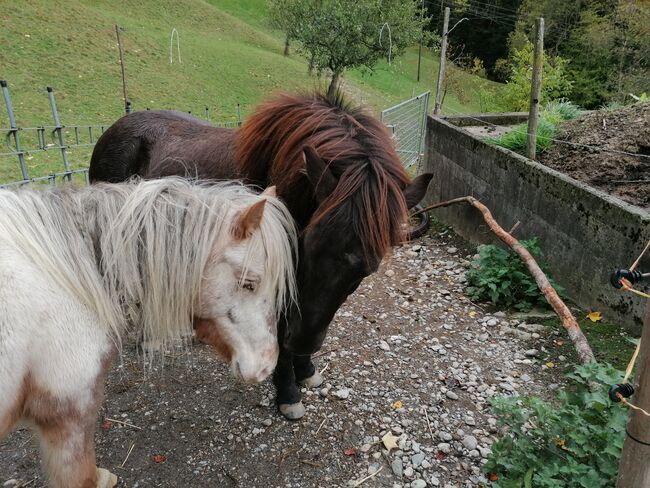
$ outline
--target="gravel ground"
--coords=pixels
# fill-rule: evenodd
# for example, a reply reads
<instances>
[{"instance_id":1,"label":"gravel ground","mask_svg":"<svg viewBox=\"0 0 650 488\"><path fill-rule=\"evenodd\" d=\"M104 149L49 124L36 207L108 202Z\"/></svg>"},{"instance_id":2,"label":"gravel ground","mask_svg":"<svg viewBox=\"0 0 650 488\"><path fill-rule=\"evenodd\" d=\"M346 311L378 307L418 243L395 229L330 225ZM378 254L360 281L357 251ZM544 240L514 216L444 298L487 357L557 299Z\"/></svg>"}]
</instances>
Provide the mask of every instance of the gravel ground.
<instances>
[{"instance_id":1,"label":"gravel ground","mask_svg":"<svg viewBox=\"0 0 650 488\"><path fill-rule=\"evenodd\" d=\"M530 341L546 334L542 326L509 319L503 312L488 313L470 302L462 293L467 257L443 231L398 249L374 276L368 277L338 313L316 363L326 382L315 390L303 390L307 415L297 423L284 420L274 408L272 382L251 386L237 384L205 346L196 345L189 354L169 358L164 368L145 377L133 351L126 352L121 363L115 366L107 382L107 398L98 423L96 439L99 465L117 474L124 487L384 487L421 488L429 486L446 488L475 487L487 482L481 468L497 435L496 420L489 413L488 400L496 395L545 391L553 387L537 350L531 349ZM39 471L38 452L30 431L20 429L0 443L0 486L45 486ZM397 447L388 451L380 440L389 432Z\"/></svg>"}]
</instances>

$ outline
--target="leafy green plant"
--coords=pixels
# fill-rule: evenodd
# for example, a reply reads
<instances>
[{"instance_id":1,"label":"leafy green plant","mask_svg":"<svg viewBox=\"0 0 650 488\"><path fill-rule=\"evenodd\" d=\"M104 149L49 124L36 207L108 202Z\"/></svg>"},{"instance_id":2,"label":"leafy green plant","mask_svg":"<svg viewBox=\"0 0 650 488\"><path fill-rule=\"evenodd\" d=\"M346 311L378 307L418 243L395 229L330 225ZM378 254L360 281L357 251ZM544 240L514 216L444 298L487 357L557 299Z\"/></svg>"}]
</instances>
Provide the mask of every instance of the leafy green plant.
<instances>
[{"instance_id":1,"label":"leafy green plant","mask_svg":"<svg viewBox=\"0 0 650 488\"><path fill-rule=\"evenodd\" d=\"M495 481L490 485L495 488L602 488L615 486L618 462L623 445L627 411L609 400L607 392L610 385L620 381L623 374L607 364L593 363L577 367L568 377L575 382L574 388L558 390L556 401L549 402L535 396L519 397L502 397L492 400L492 410L497 415L499 424L506 429L506 434L491 447L492 453L485 467ZM589 389L594 383L601 386L596 392Z\"/></svg>"},{"instance_id":2,"label":"leafy green plant","mask_svg":"<svg viewBox=\"0 0 650 488\"><path fill-rule=\"evenodd\" d=\"M479 249L479 257L473 261L467 273L468 286L466 292L473 300L489 300L494 304L518 309L523 311L530 310L534 305L547 306L545 299L532 276L519 256L513 252L494 245L481 245ZM519 241L536 259L542 257L540 246L537 238ZM560 294L562 289L551 280L551 283Z\"/></svg>"}]
</instances>

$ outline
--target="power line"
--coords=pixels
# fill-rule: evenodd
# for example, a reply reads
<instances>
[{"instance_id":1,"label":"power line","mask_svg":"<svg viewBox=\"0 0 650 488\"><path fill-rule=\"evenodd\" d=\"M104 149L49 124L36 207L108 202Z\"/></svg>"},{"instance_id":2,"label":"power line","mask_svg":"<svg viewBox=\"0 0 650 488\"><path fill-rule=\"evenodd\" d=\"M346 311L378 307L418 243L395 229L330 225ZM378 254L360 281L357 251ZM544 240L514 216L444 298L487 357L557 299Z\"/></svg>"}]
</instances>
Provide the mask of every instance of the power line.
<instances>
[{"instance_id":1,"label":"power line","mask_svg":"<svg viewBox=\"0 0 650 488\"><path fill-rule=\"evenodd\" d=\"M513 22L517 20L518 16L513 14L509 14L501 12L491 11L487 8L480 5L472 5L463 11L468 12L479 12L486 16L504 20L512 21Z\"/></svg>"},{"instance_id":2,"label":"power line","mask_svg":"<svg viewBox=\"0 0 650 488\"><path fill-rule=\"evenodd\" d=\"M506 12L510 12L515 14L519 14L519 11L516 9L512 9L508 8L498 5L492 4L487 2L483 2L475 0L470 0L470 4L472 5L476 5L476 4L495 9L501 10Z\"/></svg>"},{"instance_id":3,"label":"power line","mask_svg":"<svg viewBox=\"0 0 650 488\"><path fill-rule=\"evenodd\" d=\"M465 6L458 5L453 2L453 0L442 0L439 2L432 0L424 0L428 5L438 7L438 6L442 7L446 6L453 10L459 10L465 12L472 9L483 8L488 14L488 10L499 7L498 6L485 3L472 1L471 3ZM491 12L497 15L506 18L517 18L519 15L517 11L509 9L506 11L497 11Z\"/></svg>"},{"instance_id":4,"label":"power line","mask_svg":"<svg viewBox=\"0 0 650 488\"><path fill-rule=\"evenodd\" d=\"M462 11L463 14L473 14L477 16L473 19L489 20L495 23L509 27L513 27L517 21L517 17L510 17L506 15L501 15L491 14L485 11L472 8L467 8ZM442 0L440 5L452 8L455 5L448 3L444 3L444 0ZM430 0L424 0L426 4L436 6L439 5Z\"/></svg>"}]
</instances>

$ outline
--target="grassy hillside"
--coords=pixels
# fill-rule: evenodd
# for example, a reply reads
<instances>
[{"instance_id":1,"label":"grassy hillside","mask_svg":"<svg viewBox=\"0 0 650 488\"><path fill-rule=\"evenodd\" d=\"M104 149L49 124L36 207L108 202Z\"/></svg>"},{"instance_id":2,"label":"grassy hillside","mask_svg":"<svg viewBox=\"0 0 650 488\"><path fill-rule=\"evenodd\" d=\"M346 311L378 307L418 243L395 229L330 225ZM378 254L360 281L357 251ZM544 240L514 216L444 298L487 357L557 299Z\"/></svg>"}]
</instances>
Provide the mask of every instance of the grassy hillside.
<instances>
[{"instance_id":1,"label":"grassy hillside","mask_svg":"<svg viewBox=\"0 0 650 488\"><path fill-rule=\"evenodd\" d=\"M115 39L115 23L125 28L121 35L124 48L128 93L135 109L154 108L173 108L202 114L206 106L210 107L211 120L235 120L239 103L244 116L263 98L274 91L283 90L293 91L325 86L328 80L307 76L306 61L295 53L288 57L283 56L283 35L270 28L266 19L266 0L125 0L118 2L107 0L70 0L54 4L47 0L31 0L27 2L0 1L0 79L8 80L19 126L51 125L51 115L45 92L46 85L54 86L63 124L111 123L124 112L118 50ZM422 83L415 83L417 49L412 49L390 66L381 63L370 77L354 70L345 76L345 88L348 93L377 110L432 88L438 63L430 52L424 54ZM483 79L464 75L461 96L450 94L445 102L451 111L472 111L480 109L476 95L480 86L495 87ZM182 64L169 62L170 33L174 27L180 32ZM8 126L4 106L0 103L0 127ZM0 179L13 178L15 172L12 168L9 175L3 170ZM79 164L85 164L88 157L78 154Z\"/></svg>"}]
</instances>

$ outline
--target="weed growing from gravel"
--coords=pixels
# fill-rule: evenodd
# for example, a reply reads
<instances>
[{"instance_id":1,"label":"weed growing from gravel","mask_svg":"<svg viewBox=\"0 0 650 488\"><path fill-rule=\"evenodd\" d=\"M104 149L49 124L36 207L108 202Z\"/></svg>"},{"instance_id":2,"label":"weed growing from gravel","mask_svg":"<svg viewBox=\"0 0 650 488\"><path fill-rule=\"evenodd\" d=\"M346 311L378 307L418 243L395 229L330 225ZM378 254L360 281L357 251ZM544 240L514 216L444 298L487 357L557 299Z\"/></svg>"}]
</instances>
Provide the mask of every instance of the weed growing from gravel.
<instances>
[{"instance_id":1,"label":"weed growing from gravel","mask_svg":"<svg viewBox=\"0 0 650 488\"><path fill-rule=\"evenodd\" d=\"M473 300L482 301L490 301L495 305L515 308L521 311L527 311L535 306L548 307L547 303L536 282L519 256L512 251L495 245L481 245L479 249L478 258L473 261L466 275L468 284L466 292ZM537 238L519 241L536 259L543 257L541 249ZM558 293L562 293L563 289L551 280L549 280ZM538 262L544 271L545 266Z\"/></svg>"}]
</instances>

